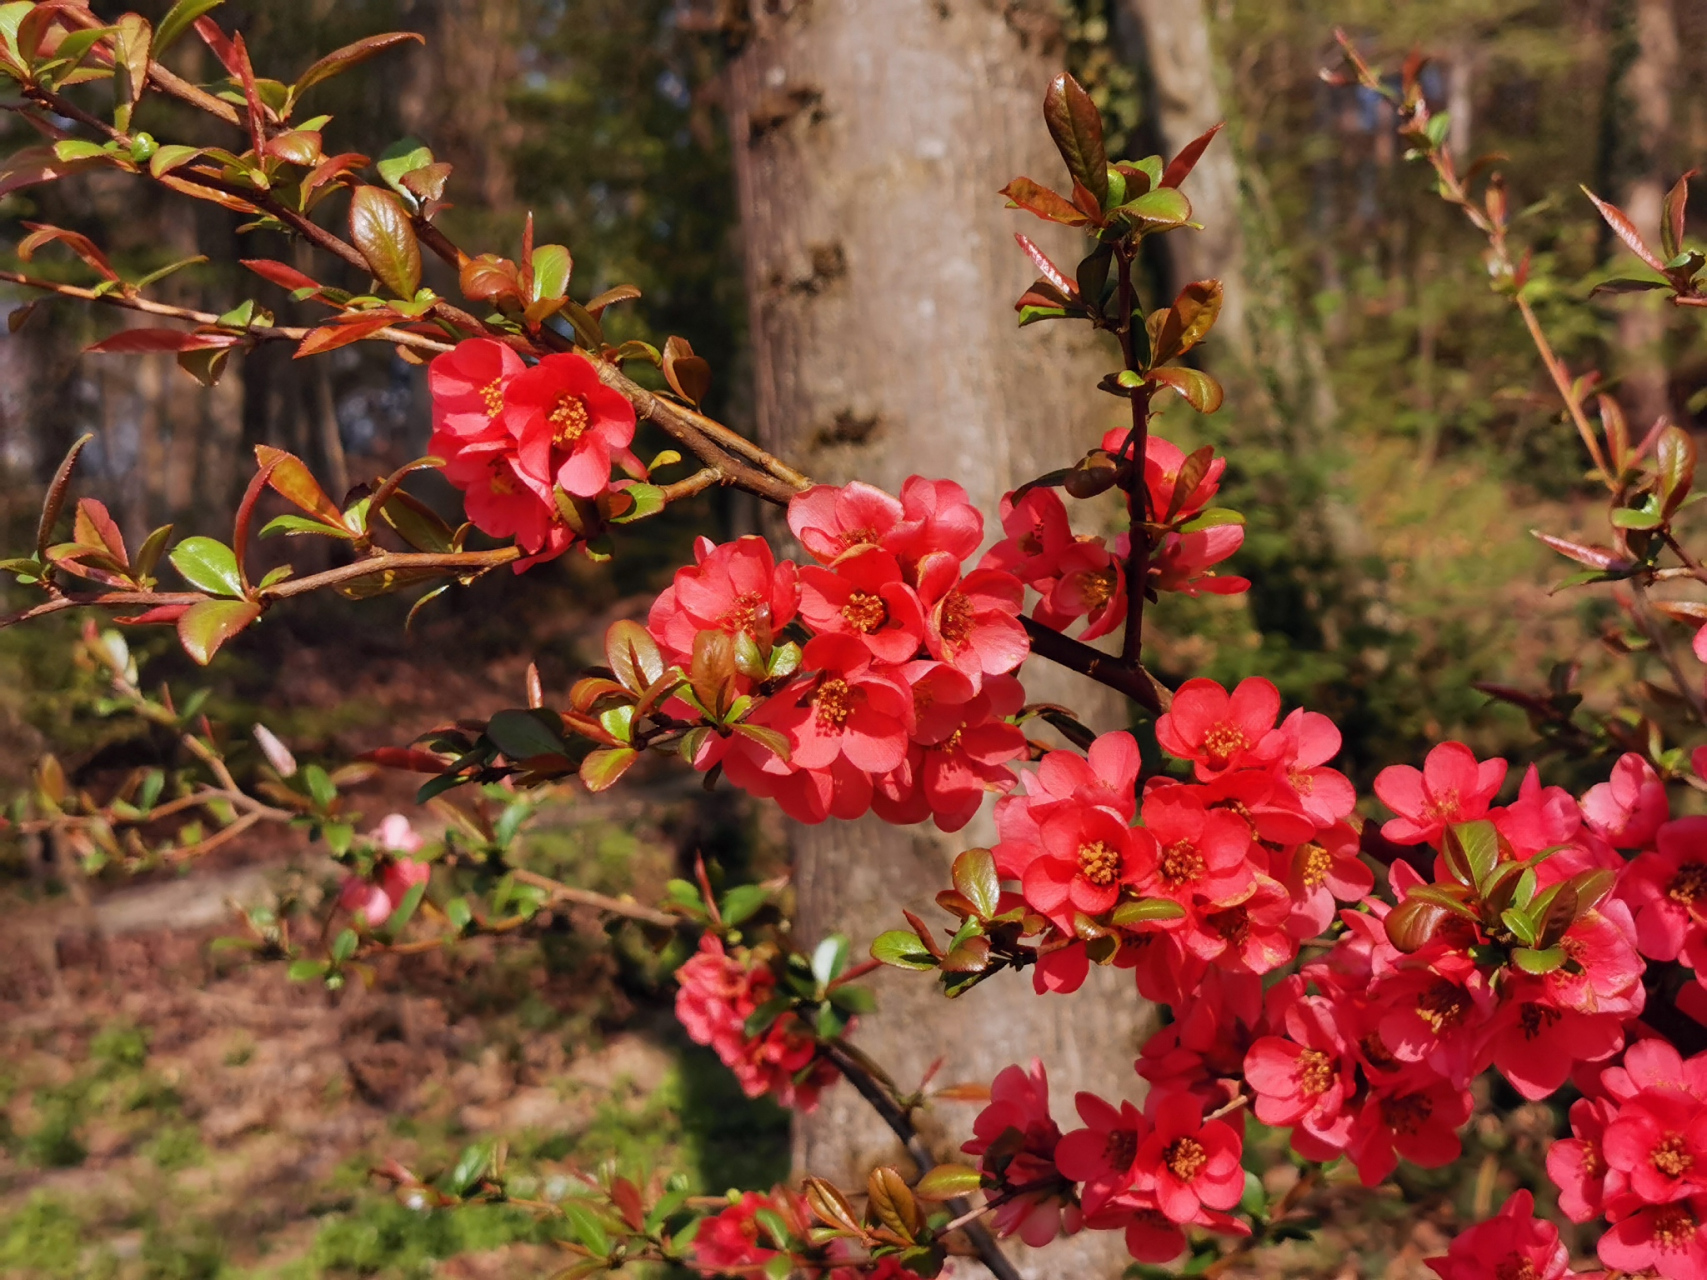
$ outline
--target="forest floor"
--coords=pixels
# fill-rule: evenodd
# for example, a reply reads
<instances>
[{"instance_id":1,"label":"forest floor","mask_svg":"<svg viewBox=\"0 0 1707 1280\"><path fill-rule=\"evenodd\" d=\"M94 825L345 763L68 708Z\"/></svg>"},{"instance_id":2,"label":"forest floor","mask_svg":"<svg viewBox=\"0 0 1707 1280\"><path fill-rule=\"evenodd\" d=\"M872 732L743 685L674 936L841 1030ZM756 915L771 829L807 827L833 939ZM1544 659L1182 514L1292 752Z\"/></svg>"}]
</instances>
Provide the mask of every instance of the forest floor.
<instances>
[{"instance_id":1,"label":"forest floor","mask_svg":"<svg viewBox=\"0 0 1707 1280\"><path fill-rule=\"evenodd\" d=\"M218 942L243 930L232 907L334 885L336 869L294 832L272 831L233 844L191 875L99 884L83 905L19 881L0 887L10 946L0 947L0 1276L164 1280L349 1276L546 1276L564 1264L556 1224L507 1206L428 1214L403 1205L371 1168L392 1159L431 1179L472 1143L505 1141L514 1188L554 1197L609 1159L632 1175L686 1171L696 1192L769 1185L787 1172L787 1118L774 1106L749 1102L714 1057L684 1040L643 939L575 911L532 940L474 940L449 951L383 961L373 981L330 993ZM408 739L442 717L485 713L517 702L526 660L503 654L460 661L431 643L417 656L388 653L350 665L327 650L286 648L264 684L292 697L266 706L269 722L323 741L327 758ZM708 821L723 821L691 780L662 776L654 783L543 807L528 828L527 855L539 869L595 890L655 900ZM430 834L434 816L410 805L415 779L383 774L352 797L369 826L391 809L407 812ZM605 620L583 618L572 635L531 637L569 664L585 660L585 633Z\"/></svg>"}]
</instances>

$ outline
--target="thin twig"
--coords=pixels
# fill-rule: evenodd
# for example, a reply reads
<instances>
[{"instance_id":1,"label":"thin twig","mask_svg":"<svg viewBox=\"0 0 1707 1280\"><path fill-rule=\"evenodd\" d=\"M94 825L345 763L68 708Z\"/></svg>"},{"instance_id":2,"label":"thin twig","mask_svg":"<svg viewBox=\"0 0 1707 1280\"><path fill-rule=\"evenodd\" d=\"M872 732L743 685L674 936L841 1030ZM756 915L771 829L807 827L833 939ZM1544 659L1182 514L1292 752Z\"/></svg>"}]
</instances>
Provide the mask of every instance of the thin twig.
<instances>
[{"instance_id":1,"label":"thin twig","mask_svg":"<svg viewBox=\"0 0 1707 1280\"><path fill-rule=\"evenodd\" d=\"M873 1108L902 1143L922 1175L935 1167L936 1161L920 1137L905 1111L864 1066L838 1042L827 1042L820 1045L820 1052L849 1082ZM974 1218L964 1229L979 1258L998 1280L1020 1280L1019 1273L990 1232ZM964 1216L970 1209L965 1199L956 1197L947 1203L956 1218Z\"/></svg>"},{"instance_id":2,"label":"thin twig","mask_svg":"<svg viewBox=\"0 0 1707 1280\"><path fill-rule=\"evenodd\" d=\"M602 911L665 927L673 927L680 923L679 917L648 907L628 899L620 899L565 884L554 879L523 869L514 869L510 874L518 881L547 891L555 899L592 907Z\"/></svg>"}]
</instances>

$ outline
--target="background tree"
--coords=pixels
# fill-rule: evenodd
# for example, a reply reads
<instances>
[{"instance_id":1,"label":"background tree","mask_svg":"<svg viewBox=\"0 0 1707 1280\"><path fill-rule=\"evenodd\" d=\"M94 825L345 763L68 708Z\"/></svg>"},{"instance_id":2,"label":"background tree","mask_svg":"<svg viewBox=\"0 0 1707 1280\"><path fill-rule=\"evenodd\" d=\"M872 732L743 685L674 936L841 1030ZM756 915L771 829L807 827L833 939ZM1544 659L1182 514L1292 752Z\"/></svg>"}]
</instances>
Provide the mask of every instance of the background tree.
<instances>
[{"instance_id":1,"label":"background tree","mask_svg":"<svg viewBox=\"0 0 1707 1280\"><path fill-rule=\"evenodd\" d=\"M729 109L739 190L760 439L832 483L858 477L894 490L909 473L948 476L966 486L993 535L998 497L1049 467L1054 456L1094 446L1121 406L1091 389L1112 356L1045 327L1018 330L1011 307L1035 274L1011 237L1031 233L995 193L1015 174L1059 165L1034 121L1062 49L1060 25L1045 5L941 6L921 0L844 0L756 13L730 68ZM1075 998L1039 1002L1027 990L983 988L944 1010L921 984L883 979L879 1012L863 1022L861 1034L908 1088L943 1054L940 1082L983 1078L1005 1063L1039 1054L1058 1067L1057 1098L1063 1106L1074 1090L1125 1081L1138 1035L1148 1019L1125 974L1099 970ZM808 938L838 927L860 948L895 923L896 905L926 910L955 850L989 838L942 840L924 829L896 829L870 818L791 830L801 926ZM892 1148L893 1139L854 1096L830 1096L797 1126L796 1163L830 1175L863 1167ZM1048 691L1102 728L1117 727L1113 703L1091 683L1071 676ZM942 1034L916 1035L927 1008ZM1050 1254L1047 1267L1091 1265Z\"/></svg>"}]
</instances>

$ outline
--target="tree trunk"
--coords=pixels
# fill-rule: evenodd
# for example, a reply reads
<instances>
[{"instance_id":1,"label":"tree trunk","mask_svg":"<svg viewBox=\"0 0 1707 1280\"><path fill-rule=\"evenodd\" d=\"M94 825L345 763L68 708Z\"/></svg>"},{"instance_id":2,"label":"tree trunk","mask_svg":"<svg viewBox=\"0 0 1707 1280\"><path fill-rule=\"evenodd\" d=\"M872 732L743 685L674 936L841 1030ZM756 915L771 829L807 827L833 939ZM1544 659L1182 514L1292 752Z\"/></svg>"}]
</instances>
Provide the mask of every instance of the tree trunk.
<instances>
[{"instance_id":1,"label":"tree trunk","mask_svg":"<svg viewBox=\"0 0 1707 1280\"><path fill-rule=\"evenodd\" d=\"M1218 80L1218 64L1204 0L1117 0L1115 34L1129 60L1144 69L1158 144L1171 156L1218 123L1230 123L1205 152L1183 187L1203 232L1163 236L1174 289L1190 281L1214 277L1222 281L1225 301L1210 344L1204 348L1205 359L1228 384L1230 405L1265 418L1271 431L1308 432L1318 440L1337 413L1320 344L1299 315L1287 283L1274 266L1280 256L1272 250L1278 237L1259 170L1240 160L1241 132Z\"/></svg>"},{"instance_id":2,"label":"tree trunk","mask_svg":"<svg viewBox=\"0 0 1707 1280\"><path fill-rule=\"evenodd\" d=\"M1077 247L1005 208L996 191L1019 173L1058 183L1060 165L1041 122L1041 98L1062 57L1055 20L1044 9L982 0L781 0L765 6L730 72L730 108L745 241L759 429L764 442L824 481L867 480L894 491L909 473L956 479L985 511L990 531L999 495L1093 447L1124 406L1091 390L1114 358L1083 335L1049 326L1018 330L1012 304L1035 274L1011 240L1017 230L1057 246L1069 264ZM1076 997L1035 997L1026 977L1006 976L948 1004L927 977L888 971L876 976L881 1010L861 1023L856 1041L911 1089L935 1059L946 1058L937 1082L987 1081L1004 1066L1039 1056L1050 1066L1057 1119L1073 1128L1072 1093L1088 1087L1113 1098L1137 1096L1132 1060L1149 1016L1125 974L1099 970ZM932 901L956 852L992 838L987 815L953 838L868 820L794 828L800 926L807 938L838 928L862 950L907 907L927 918L946 919ZM837 1088L796 1128L796 1165L858 1188L872 1164L901 1159L897 1144L851 1089ZM1125 712L1098 687L1077 677L1054 678L1026 669L1031 697L1069 702L1101 729L1121 727ZM1049 1273L1115 1274L1124 1255L1117 1234L1090 1233L1049 1253ZM923 1118L942 1152L968 1136L973 1109L947 1103Z\"/></svg>"},{"instance_id":3,"label":"tree trunk","mask_svg":"<svg viewBox=\"0 0 1707 1280\"><path fill-rule=\"evenodd\" d=\"M1657 236L1665 194L1675 175L1668 176L1667 165L1672 143L1673 97L1676 90L1679 46L1671 0L1635 0L1634 13L1636 52L1623 84L1634 108L1636 135L1629 149L1639 161L1639 171L1621 193L1620 205L1651 243ZM1643 432L1661 415L1674 416L1663 348L1669 308L1659 297L1636 294L1625 302L1618 321L1623 379L1622 402L1636 429Z\"/></svg>"}]
</instances>

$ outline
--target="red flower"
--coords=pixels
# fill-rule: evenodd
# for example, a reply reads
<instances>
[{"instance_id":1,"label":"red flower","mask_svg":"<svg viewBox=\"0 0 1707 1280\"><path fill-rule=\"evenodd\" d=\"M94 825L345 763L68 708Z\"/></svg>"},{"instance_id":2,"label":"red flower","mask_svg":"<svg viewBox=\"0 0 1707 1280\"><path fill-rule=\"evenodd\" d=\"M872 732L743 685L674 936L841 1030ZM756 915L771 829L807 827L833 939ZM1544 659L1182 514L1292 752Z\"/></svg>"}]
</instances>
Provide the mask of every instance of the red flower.
<instances>
[{"instance_id":1,"label":"red flower","mask_svg":"<svg viewBox=\"0 0 1707 1280\"><path fill-rule=\"evenodd\" d=\"M1006 537L991 548L980 561L978 567L1010 571L1023 582L1046 596L1059 576L1062 556L1079 544L1072 533L1067 511L1060 497L1050 487L1036 487L1025 492L1016 504L1011 493L1002 498L1000 506L1001 523Z\"/></svg>"},{"instance_id":2,"label":"red flower","mask_svg":"<svg viewBox=\"0 0 1707 1280\"><path fill-rule=\"evenodd\" d=\"M1176 757L1193 761L1198 779L1205 782L1234 767L1260 762L1255 753L1273 727L1280 705L1278 690L1270 681L1254 677L1242 680L1230 696L1222 686L1209 679L1189 679L1176 691L1170 711L1161 716L1156 723L1157 740L1163 749Z\"/></svg>"},{"instance_id":3,"label":"red flower","mask_svg":"<svg viewBox=\"0 0 1707 1280\"><path fill-rule=\"evenodd\" d=\"M1656 837L1657 851L1640 853L1620 878L1617 893L1632 908L1638 950L1650 959L1673 960L1684 954L1686 962L1699 971L1707 965L1694 963L1703 958L1703 913L1707 911L1707 816L1678 818L1661 826Z\"/></svg>"},{"instance_id":4,"label":"red flower","mask_svg":"<svg viewBox=\"0 0 1707 1280\"><path fill-rule=\"evenodd\" d=\"M1146 1109L1153 1127L1139 1147L1134 1172L1134 1186L1153 1195L1158 1209L1174 1223L1195 1221L1202 1208L1226 1210L1239 1203L1244 1187L1240 1136L1221 1120L1205 1121L1199 1101L1188 1094L1153 1095Z\"/></svg>"},{"instance_id":5,"label":"red flower","mask_svg":"<svg viewBox=\"0 0 1707 1280\"><path fill-rule=\"evenodd\" d=\"M1502 1004L1489 1030L1486 1056L1526 1100L1537 1101L1552 1094L1565 1082L1577 1062L1605 1060L1623 1047L1624 1037L1621 1018L1615 1014L1593 1014L1558 1008L1546 994L1542 983L1532 979L1528 984L1516 985L1502 993Z\"/></svg>"},{"instance_id":6,"label":"red flower","mask_svg":"<svg viewBox=\"0 0 1707 1280\"><path fill-rule=\"evenodd\" d=\"M1463 1150L1455 1130L1466 1122L1471 1112L1471 1096L1445 1081L1436 1079L1426 1082L1402 1083L1372 1092L1362 1106L1353 1127L1348 1152L1365 1187L1377 1186L1393 1172L1399 1155L1425 1168L1439 1167L1455 1160Z\"/></svg>"},{"instance_id":7,"label":"red flower","mask_svg":"<svg viewBox=\"0 0 1707 1280\"><path fill-rule=\"evenodd\" d=\"M696 1269L708 1274L723 1273L754 1274L772 1259L782 1256L778 1250L766 1247L760 1243L762 1228L758 1219L759 1212L776 1209L772 1198L759 1192L749 1191L742 1194L737 1202L701 1222L692 1242L692 1262Z\"/></svg>"},{"instance_id":8,"label":"red flower","mask_svg":"<svg viewBox=\"0 0 1707 1280\"><path fill-rule=\"evenodd\" d=\"M1025 1243L1039 1249L1061 1234L1074 1234L1080 1227L1080 1209L1064 1197L1072 1185L1055 1166L1055 1154L1062 1135L1050 1114L1048 1081L1042 1062L1034 1059L1029 1072L1011 1065L997 1075L991 1086L991 1101L974 1120L974 1138L961 1146L965 1153L981 1157L979 1168L1010 1193L1018 1187L1030 1188L1024 1193L1007 1197L992 1217L996 1229L1003 1237L1017 1233Z\"/></svg>"},{"instance_id":9,"label":"red flower","mask_svg":"<svg viewBox=\"0 0 1707 1280\"><path fill-rule=\"evenodd\" d=\"M1645 1206L1610 1227L1599 1239L1596 1251L1604 1265L1622 1272L1655 1271L1666 1280L1707 1280L1707 1234L1701 1227L1707 1215L1707 1196L1699 1195L1677 1202Z\"/></svg>"},{"instance_id":10,"label":"red flower","mask_svg":"<svg viewBox=\"0 0 1707 1280\"><path fill-rule=\"evenodd\" d=\"M1356 792L1345 775L1325 765L1340 753L1342 736L1327 716L1297 708L1264 738L1260 752L1271 762L1271 773L1295 795L1298 805L1318 828L1327 828L1348 817L1356 806Z\"/></svg>"},{"instance_id":11,"label":"red flower","mask_svg":"<svg viewBox=\"0 0 1707 1280\"><path fill-rule=\"evenodd\" d=\"M816 485L790 499L787 518L790 529L808 553L821 563L830 564L850 549L865 545L885 546L885 539L903 520L902 505L894 496L857 480L843 487Z\"/></svg>"},{"instance_id":12,"label":"red flower","mask_svg":"<svg viewBox=\"0 0 1707 1280\"><path fill-rule=\"evenodd\" d=\"M1035 845L1039 838L1039 822L1057 805L1068 803L1103 807L1129 824L1136 813L1135 785L1142 759L1136 743L1128 732L1102 734L1094 740L1086 756L1065 749L1045 753L1036 771L1026 775L1026 793L1007 796L996 807L996 822L1002 841L1018 846ZM1023 857L1010 874L1017 876L1024 866ZM998 865L1002 865L1001 847L997 849Z\"/></svg>"},{"instance_id":13,"label":"red flower","mask_svg":"<svg viewBox=\"0 0 1707 1280\"><path fill-rule=\"evenodd\" d=\"M1089 623L1078 638L1088 641L1109 633L1124 622L1127 606L1124 565L1110 553L1100 539L1078 540L1061 555L1058 565L1059 575L1033 613L1034 619L1057 630L1065 630L1080 617L1086 617Z\"/></svg>"},{"instance_id":14,"label":"red flower","mask_svg":"<svg viewBox=\"0 0 1707 1280\"><path fill-rule=\"evenodd\" d=\"M1241 524L1228 523L1186 533L1168 532L1152 551L1149 563L1151 589L1159 591L1176 591L1194 597L1204 592L1221 595L1239 594L1249 589L1251 581L1238 575L1217 576L1212 567L1234 555L1244 543L1245 530ZM1129 534L1116 539L1115 552L1123 561L1129 554Z\"/></svg>"},{"instance_id":15,"label":"red flower","mask_svg":"<svg viewBox=\"0 0 1707 1280\"><path fill-rule=\"evenodd\" d=\"M1330 1002L1319 997L1302 997L1286 1005L1283 1025L1287 1038L1269 1036L1256 1040L1244 1059L1244 1075L1256 1095L1254 1111L1259 1121L1272 1126L1296 1126L1292 1144L1306 1159L1325 1160L1342 1150L1349 1138L1353 1115L1346 1107L1356 1088L1355 1064Z\"/></svg>"},{"instance_id":16,"label":"red flower","mask_svg":"<svg viewBox=\"0 0 1707 1280\"><path fill-rule=\"evenodd\" d=\"M1097 917L1113 909L1123 888L1147 879L1156 862L1155 842L1146 830L1128 827L1106 811L1094 808L1064 808L1047 818L1041 828L1041 851L1024 869L1023 884L1026 901L1066 930L1073 930L1075 914Z\"/></svg>"},{"instance_id":17,"label":"red flower","mask_svg":"<svg viewBox=\"0 0 1707 1280\"><path fill-rule=\"evenodd\" d=\"M842 756L858 771L874 777L896 768L905 760L913 716L913 692L896 674L876 668L863 643L845 635L819 635L807 643L803 655L803 667L820 673L791 698L787 690L772 700L781 708L770 723L790 736L790 764L794 770L822 771Z\"/></svg>"},{"instance_id":18,"label":"red flower","mask_svg":"<svg viewBox=\"0 0 1707 1280\"><path fill-rule=\"evenodd\" d=\"M1131 1190L1138 1152L1149 1131L1149 1123L1131 1102L1122 1102L1118 1109L1091 1092L1078 1092L1074 1101L1085 1127L1064 1135L1056 1149L1055 1162L1065 1177L1085 1184L1079 1195L1087 1216L1096 1214L1109 1200Z\"/></svg>"},{"instance_id":19,"label":"red flower","mask_svg":"<svg viewBox=\"0 0 1707 1280\"><path fill-rule=\"evenodd\" d=\"M1225 457L1213 457L1192 486L1182 492L1180 488L1181 473L1188 456L1173 443L1151 434L1146 441L1145 477L1150 496L1151 508L1157 521L1184 521L1198 515L1214 498L1227 463ZM1124 431L1118 430L1105 437L1104 448L1110 448L1108 441L1118 434L1124 437Z\"/></svg>"},{"instance_id":20,"label":"red flower","mask_svg":"<svg viewBox=\"0 0 1707 1280\"><path fill-rule=\"evenodd\" d=\"M729 957L719 939L709 933L701 937L699 952L677 970L676 1014L693 1041L711 1047L734 1074L749 1098L771 1092L781 1104L809 1111L815 1107L820 1090L837 1077L829 1063L819 1063L802 1081L795 1078L814 1063L816 1040L792 1012L780 1016L757 1038L746 1035L745 1020L774 994L775 976L767 966L755 964L749 952Z\"/></svg>"},{"instance_id":21,"label":"red flower","mask_svg":"<svg viewBox=\"0 0 1707 1280\"><path fill-rule=\"evenodd\" d=\"M1448 1255L1424 1260L1444 1280L1549 1280L1559 1280L1568 1273L1569 1255L1554 1224L1533 1217L1533 1196L1526 1188L1509 1195L1499 1214L1459 1234L1450 1245Z\"/></svg>"},{"instance_id":22,"label":"red flower","mask_svg":"<svg viewBox=\"0 0 1707 1280\"><path fill-rule=\"evenodd\" d=\"M1669 818L1669 804L1665 787L1651 765L1640 755L1626 752L1614 766L1609 780L1590 788L1581 799L1582 818L1594 830L1619 849L1641 848L1653 841L1660 827Z\"/></svg>"},{"instance_id":23,"label":"red flower","mask_svg":"<svg viewBox=\"0 0 1707 1280\"><path fill-rule=\"evenodd\" d=\"M545 356L539 364L515 377L505 390L504 424L516 442L523 469L579 497L593 498L609 489L613 457L628 463L626 469L639 476L643 473L628 451L637 423L633 407L623 395L603 385L589 360L577 353L563 353Z\"/></svg>"},{"instance_id":24,"label":"red flower","mask_svg":"<svg viewBox=\"0 0 1707 1280\"><path fill-rule=\"evenodd\" d=\"M1343 822L1291 850L1282 850L1277 860L1284 860L1284 865L1275 865L1276 878L1285 884L1295 903L1291 926L1295 935L1301 939L1313 938L1326 929L1333 919L1336 901L1349 903L1361 901L1374 888L1373 872L1361 861L1359 835Z\"/></svg>"},{"instance_id":25,"label":"red flower","mask_svg":"<svg viewBox=\"0 0 1707 1280\"><path fill-rule=\"evenodd\" d=\"M436 357L428 368L428 385L432 401L433 453L448 458L450 449L501 431L499 422L507 386L527 368L519 355L505 343L483 338L462 341L451 351Z\"/></svg>"},{"instance_id":26,"label":"red flower","mask_svg":"<svg viewBox=\"0 0 1707 1280\"><path fill-rule=\"evenodd\" d=\"M915 564L928 554L945 553L961 563L974 553L983 539L983 515L969 500L965 489L955 481L913 475L904 482L900 493L903 521L885 544L907 563Z\"/></svg>"},{"instance_id":27,"label":"red flower","mask_svg":"<svg viewBox=\"0 0 1707 1280\"><path fill-rule=\"evenodd\" d=\"M1615 1105L1608 1099L1581 1098L1572 1104L1569 1114L1573 1137L1554 1141L1547 1151L1546 1165L1549 1178L1559 1189L1559 1207L1572 1221L1580 1223L1601 1215L1608 1191L1615 1193L1625 1190L1624 1176L1609 1169L1604 1157L1603 1146L1606 1127L1617 1115Z\"/></svg>"},{"instance_id":28,"label":"red flower","mask_svg":"<svg viewBox=\"0 0 1707 1280\"><path fill-rule=\"evenodd\" d=\"M1156 854L1153 870L1138 886L1144 895L1168 897L1188 906L1199 896L1213 902L1232 901L1247 891L1255 875L1248 858L1253 844L1250 826L1242 817L1223 809L1206 809L1195 788L1165 786L1146 795L1143 805L1144 827L1155 840Z\"/></svg>"},{"instance_id":29,"label":"red flower","mask_svg":"<svg viewBox=\"0 0 1707 1280\"><path fill-rule=\"evenodd\" d=\"M894 665L911 661L924 645L925 619L917 594L904 582L899 562L889 552L870 547L853 549L827 568L808 566L801 570L801 616L817 633L855 636L877 661Z\"/></svg>"},{"instance_id":30,"label":"red flower","mask_svg":"<svg viewBox=\"0 0 1707 1280\"><path fill-rule=\"evenodd\" d=\"M1025 589L1014 575L996 570L978 569L961 578L957 559L947 552L934 552L925 556L918 568L918 593L927 610L926 643L931 656L956 667L976 682L984 675L1006 674L1016 669L1029 653L1029 640L1017 619Z\"/></svg>"},{"instance_id":31,"label":"red flower","mask_svg":"<svg viewBox=\"0 0 1707 1280\"><path fill-rule=\"evenodd\" d=\"M1436 1074L1465 1087L1476 1070L1476 1059L1494 1009L1495 996L1482 972L1473 968L1444 970L1431 967L1406 969L1380 984L1372 995L1383 1012L1379 1024L1379 1036L1394 1058L1405 1063L1424 1062Z\"/></svg>"},{"instance_id":32,"label":"red flower","mask_svg":"<svg viewBox=\"0 0 1707 1280\"><path fill-rule=\"evenodd\" d=\"M1398 844L1411 845L1435 840L1447 825L1469 822L1484 817L1508 770L1506 761L1498 758L1479 763L1469 748L1455 741L1436 745L1426 757L1423 771L1407 765L1388 766L1379 773L1373 786L1379 798L1399 816L1383 824L1382 836Z\"/></svg>"},{"instance_id":33,"label":"red flower","mask_svg":"<svg viewBox=\"0 0 1707 1280\"><path fill-rule=\"evenodd\" d=\"M464 509L471 523L495 539L512 538L530 557L516 564L517 573L535 560L550 558L567 550L574 537L563 521L547 484L521 470L513 441L506 435L482 437L466 444L446 434L436 434L430 446L436 454L448 458L443 472L450 483L464 492Z\"/></svg>"},{"instance_id":34,"label":"red flower","mask_svg":"<svg viewBox=\"0 0 1707 1280\"><path fill-rule=\"evenodd\" d=\"M701 630L720 630L732 635L746 633L764 648L794 617L800 601L796 567L790 560L777 564L765 539L746 535L728 543L714 544L704 537L695 541L695 565L677 570L672 584L654 601L648 620L649 631L676 662L685 665L691 658L695 638Z\"/></svg>"},{"instance_id":35,"label":"red flower","mask_svg":"<svg viewBox=\"0 0 1707 1280\"><path fill-rule=\"evenodd\" d=\"M1022 708L1025 694L1018 680L1007 676L987 677L981 691L975 691L970 680L953 668L930 660L906 664L901 673L913 689L915 725L906 760L879 782L872 799L873 810L888 823L907 824L933 818L939 829L949 833L963 828L988 794L1008 791L1017 779L1008 763L1026 756L1028 749L1023 731L1006 720Z\"/></svg>"},{"instance_id":36,"label":"red flower","mask_svg":"<svg viewBox=\"0 0 1707 1280\"><path fill-rule=\"evenodd\" d=\"M1626 1175L1630 1192L1645 1203L1663 1203L1707 1192L1707 1112L1698 1100L1672 1092L1650 1089L1623 1103L1616 1118L1606 1128L1602 1150L1608 1166Z\"/></svg>"}]
</instances>

